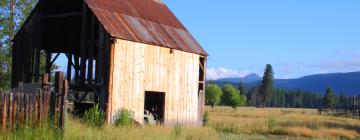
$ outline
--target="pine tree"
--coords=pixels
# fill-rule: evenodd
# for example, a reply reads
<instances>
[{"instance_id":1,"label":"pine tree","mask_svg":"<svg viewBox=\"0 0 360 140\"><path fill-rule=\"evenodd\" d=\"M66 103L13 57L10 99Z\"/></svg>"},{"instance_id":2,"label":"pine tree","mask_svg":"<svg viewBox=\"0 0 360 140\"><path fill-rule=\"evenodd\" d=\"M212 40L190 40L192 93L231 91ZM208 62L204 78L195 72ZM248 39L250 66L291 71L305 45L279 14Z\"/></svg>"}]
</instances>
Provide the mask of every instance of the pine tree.
<instances>
[{"instance_id":1,"label":"pine tree","mask_svg":"<svg viewBox=\"0 0 360 140\"><path fill-rule=\"evenodd\" d=\"M333 89L327 88L326 91L326 93L323 99L323 107L327 109L334 109L336 105L336 99L332 90Z\"/></svg>"},{"instance_id":2,"label":"pine tree","mask_svg":"<svg viewBox=\"0 0 360 140\"><path fill-rule=\"evenodd\" d=\"M272 94L273 86L273 81L274 75L272 66L269 64L267 64L265 70L263 78L261 83L260 90L260 102L262 107L264 107L269 104L270 99Z\"/></svg>"}]
</instances>

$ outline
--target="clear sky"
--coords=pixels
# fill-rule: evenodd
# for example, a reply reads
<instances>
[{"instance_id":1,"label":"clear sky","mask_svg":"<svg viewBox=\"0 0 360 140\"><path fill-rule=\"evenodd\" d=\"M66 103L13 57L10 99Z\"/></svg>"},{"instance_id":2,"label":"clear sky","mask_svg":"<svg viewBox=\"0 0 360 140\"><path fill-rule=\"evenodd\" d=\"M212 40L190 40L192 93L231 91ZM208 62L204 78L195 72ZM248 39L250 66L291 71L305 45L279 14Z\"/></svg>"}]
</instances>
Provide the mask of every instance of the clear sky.
<instances>
[{"instance_id":1,"label":"clear sky","mask_svg":"<svg viewBox=\"0 0 360 140\"><path fill-rule=\"evenodd\" d=\"M208 78L213 79L224 77L238 77L243 76L249 73L256 73L261 76L264 68L266 64L272 64L274 69L276 78L295 78L311 74L341 72L360 71L360 0L163 0L199 42L202 46L210 55L208 59Z\"/></svg>"}]
</instances>

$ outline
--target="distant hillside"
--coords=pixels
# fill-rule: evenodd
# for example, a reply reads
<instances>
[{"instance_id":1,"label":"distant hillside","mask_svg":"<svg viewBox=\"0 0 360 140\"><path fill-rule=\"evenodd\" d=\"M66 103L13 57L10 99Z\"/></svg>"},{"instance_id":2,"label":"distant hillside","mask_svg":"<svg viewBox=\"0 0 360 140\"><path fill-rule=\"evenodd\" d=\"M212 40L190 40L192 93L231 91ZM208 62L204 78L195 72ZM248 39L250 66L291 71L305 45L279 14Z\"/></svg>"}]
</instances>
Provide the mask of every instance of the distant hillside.
<instances>
[{"instance_id":1,"label":"distant hillside","mask_svg":"<svg viewBox=\"0 0 360 140\"><path fill-rule=\"evenodd\" d=\"M221 82L238 83L240 82L245 83L251 83L260 81L262 78L256 74L253 73L241 78L227 78L216 80L216 81Z\"/></svg>"},{"instance_id":2,"label":"distant hillside","mask_svg":"<svg viewBox=\"0 0 360 140\"><path fill-rule=\"evenodd\" d=\"M344 93L348 95L355 95L353 94L360 95L360 72L351 72L349 73L340 73L322 74L312 75L303 77L296 79L275 79L275 87L278 88L293 90L297 89L301 89L307 91L323 93L327 87L331 87L337 94ZM226 83L231 83L235 85L238 85L240 81L244 83L248 86L252 86L260 83L261 78L257 75L257 79L255 78L252 80L247 81L242 78L232 78L220 79L213 82L223 85ZM252 77L254 76L249 76Z\"/></svg>"}]
</instances>

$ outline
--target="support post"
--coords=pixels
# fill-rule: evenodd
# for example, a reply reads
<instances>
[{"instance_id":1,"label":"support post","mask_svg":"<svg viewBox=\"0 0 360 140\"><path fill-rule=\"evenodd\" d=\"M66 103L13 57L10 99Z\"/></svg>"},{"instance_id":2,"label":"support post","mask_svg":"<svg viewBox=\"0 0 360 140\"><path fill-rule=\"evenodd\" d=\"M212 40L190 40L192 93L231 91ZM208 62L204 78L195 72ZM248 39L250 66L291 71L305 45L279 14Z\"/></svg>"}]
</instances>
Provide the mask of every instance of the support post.
<instances>
[{"instance_id":1,"label":"support post","mask_svg":"<svg viewBox=\"0 0 360 140\"><path fill-rule=\"evenodd\" d=\"M63 80L63 88L61 98L61 109L60 116L59 125L60 125L59 127L62 132L65 130L65 118L67 110L66 102L68 91L68 84L67 80Z\"/></svg>"},{"instance_id":2,"label":"support post","mask_svg":"<svg viewBox=\"0 0 360 140\"><path fill-rule=\"evenodd\" d=\"M87 19L87 7L85 3L84 2L83 7L82 21L81 38L81 62L80 67L81 65L80 76L80 81L79 85L83 85L85 82L86 70L87 52Z\"/></svg>"},{"instance_id":3,"label":"support post","mask_svg":"<svg viewBox=\"0 0 360 140\"><path fill-rule=\"evenodd\" d=\"M51 66L52 66L51 62L51 58L52 56L50 51L46 51L46 69L45 73L49 73L47 74L51 75ZM49 77L49 81L51 81L50 76Z\"/></svg>"},{"instance_id":4,"label":"support post","mask_svg":"<svg viewBox=\"0 0 360 140\"><path fill-rule=\"evenodd\" d=\"M72 73L71 69L72 71L71 67L72 69L72 54L67 54L68 61L67 70L67 82L68 80L70 84L71 83Z\"/></svg>"}]
</instances>

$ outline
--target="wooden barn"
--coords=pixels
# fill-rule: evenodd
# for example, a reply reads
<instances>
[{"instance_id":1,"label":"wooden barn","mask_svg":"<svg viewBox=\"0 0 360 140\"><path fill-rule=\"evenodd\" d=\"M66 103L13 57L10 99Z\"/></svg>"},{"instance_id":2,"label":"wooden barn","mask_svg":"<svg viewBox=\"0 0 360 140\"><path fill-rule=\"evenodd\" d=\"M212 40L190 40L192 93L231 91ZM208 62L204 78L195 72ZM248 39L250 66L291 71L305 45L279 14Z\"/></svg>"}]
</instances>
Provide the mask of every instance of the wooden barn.
<instances>
[{"instance_id":1,"label":"wooden barn","mask_svg":"<svg viewBox=\"0 0 360 140\"><path fill-rule=\"evenodd\" d=\"M132 111L137 122L144 124L144 112L148 111L157 115L165 126L173 126L177 124L193 127L201 126L204 111L205 85L205 75L207 54L201 46L161 0L40 0L13 40L12 86L16 87L18 82L33 83L38 82L43 72L52 73L51 68L58 56L66 56L68 65L66 75L70 87L69 92L75 105L82 104L87 97L91 95L93 102L100 104L102 109L106 112L106 119L109 124L113 123L117 112L121 109L127 109Z\"/></svg>"}]
</instances>

